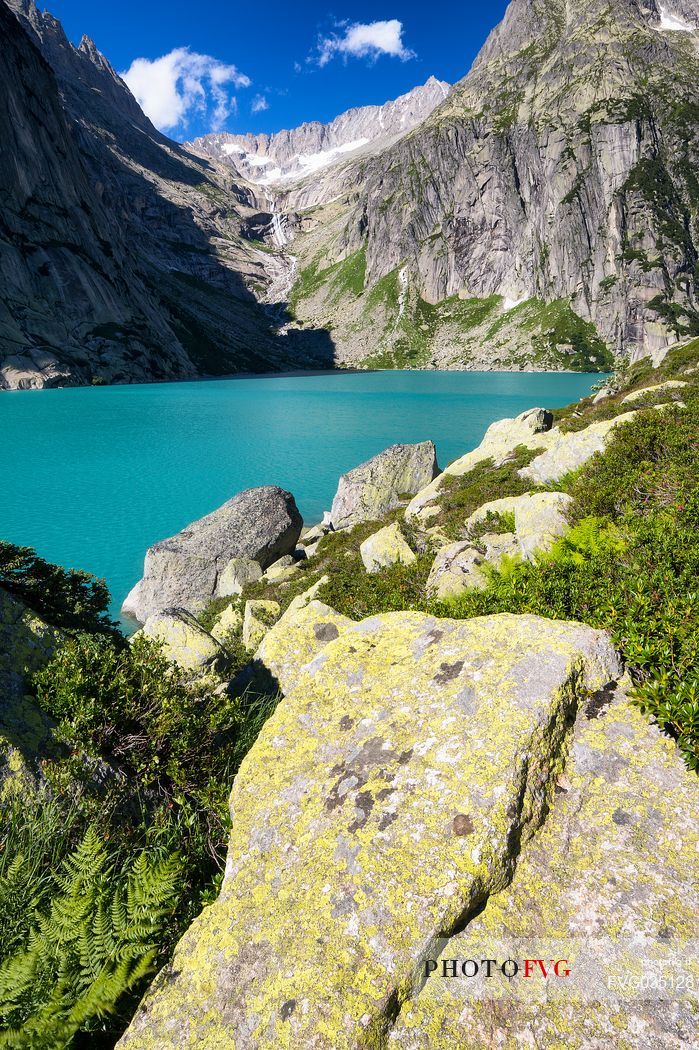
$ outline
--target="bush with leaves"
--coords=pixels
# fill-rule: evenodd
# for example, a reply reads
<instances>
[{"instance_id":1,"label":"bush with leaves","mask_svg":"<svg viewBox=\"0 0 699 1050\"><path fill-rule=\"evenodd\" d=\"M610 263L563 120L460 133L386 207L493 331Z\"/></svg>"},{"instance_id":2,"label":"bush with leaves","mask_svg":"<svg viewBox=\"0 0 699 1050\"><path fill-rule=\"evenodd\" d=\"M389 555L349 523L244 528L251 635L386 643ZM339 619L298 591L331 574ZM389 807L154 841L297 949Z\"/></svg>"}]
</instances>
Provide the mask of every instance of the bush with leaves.
<instances>
[{"instance_id":1,"label":"bush with leaves","mask_svg":"<svg viewBox=\"0 0 699 1050\"><path fill-rule=\"evenodd\" d=\"M0 541L0 586L28 606L51 625L69 630L76 630L115 633L116 625L108 616L109 593L105 582L86 572L66 569L48 562L37 555L33 549Z\"/></svg>"},{"instance_id":2,"label":"bush with leaves","mask_svg":"<svg viewBox=\"0 0 699 1050\"><path fill-rule=\"evenodd\" d=\"M573 499L570 514L573 528L546 554L533 563L507 562L491 573L490 584L484 592L471 591L434 609L443 615L467 617L503 612L536 614L558 619L579 620L610 631L626 662L635 685L633 701L675 736L691 768L699 771L699 490L696 481L699 470L699 405L688 397L688 408L642 414L617 430L604 455L599 454L567 484Z\"/></svg>"}]
</instances>

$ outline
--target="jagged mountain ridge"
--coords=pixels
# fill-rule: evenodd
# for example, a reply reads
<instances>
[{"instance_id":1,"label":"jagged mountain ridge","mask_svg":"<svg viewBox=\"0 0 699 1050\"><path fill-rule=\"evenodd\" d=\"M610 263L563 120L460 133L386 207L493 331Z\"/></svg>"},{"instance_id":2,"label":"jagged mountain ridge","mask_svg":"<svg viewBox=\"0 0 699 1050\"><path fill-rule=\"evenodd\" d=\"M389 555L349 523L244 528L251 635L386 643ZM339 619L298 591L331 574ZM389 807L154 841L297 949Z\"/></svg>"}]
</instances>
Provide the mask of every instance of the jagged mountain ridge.
<instances>
[{"instance_id":1,"label":"jagged mountain ridge","mask_svg":"<svg viewBox=\"0 0 699 1050\"><path fill-rule=\"evenodd\" d=\"M266 255L244 233L247 222L258 210L253 193L226 167L193 155L155 130L113 68L86 37L77 49L67 40L60 23L29 0L0 0L3 29L1 85L15 107L4 114L3 141L12 145L4 154L1 256L5 277L0 316L0 387L183 378L194 375L333 365L332 345L324 333L278 335L275 316L259 301L271 282Z\"/></svg>"},{"instance_id":2,"label":"jagged mountain ridge","mask_svg":"<svg viewBox=\"0 0 699 1050\"><path fill-rule=\"evenodd\" d=\"M249 182L265 186L304 178L341 161L367 148L373 151L406 134L420 123L448 96L450 85L431 76L426 83L397 98L380 106L367 106L350 109L328 123L308 122L290 130L283 130L273 134L241 135L226 133L207 134L186 144L192 151L227 163Z\"/></svg>"},{"instance_id":3,"label":"jagged mountain ridge","mask_svg":"<svg viewBox=\"0 0 699 1050\"><path fill-rule=\"evenodd\" d=\"M335 364L473 368L610 368L615 355L658 354L677 338L699 330L697 303L697 114L699 0L583 0L574 8L563 0L514 0L466 77L450 90L434 78L395 102L349 111L327 125L311 124L272 136L207 136L186 149L157 132L112 68L87 37L73 48L57 20L27 0L7 0L25 32L8 29L4 51L7 95L15 100L14 125L3 133L16 155L5 158L2 250L5 285L0 306L0 386L123 381ZM44 57L42 89L56 125L44 142L45 156L33 155L41 115L20 72L32 46ZM221 155L225 143L246 149L247 168L233 151ZM61 176L46 176L52 165L65 166ZM81 186L79 203L65 187ZM16 138L20 126L34 131Z\"/></svg>"},{"instance_id":4,"label":"jagged mountain ridge","mask_svg":"<svg viewBox=\"0 0 699 1050\"><path fill-rule=\"evenodd\" d=\"M575 6L561 0L512 0L502 23L493 31L469 74L418 128L356 171L343 207L318 211L321 224L297 244L306 280L297 289L296 314L303 320L332 324L344 361L367 359L369 334L383 327L381 363L493 367L532 359L534 347L518 341L522 327L538 328L536 339L556 338L567 354L586 341L588 362L600 357L597 334L616 354L657 354L677 337L699 331L697 306L698 208L699 204L696 84L699 74L699 4L695 0L658 4L653 0L583 0ZM338 297L331 286L351 259L362 272L363 297ZM439 325L429 307L458 296L472 304L470 313L456 302L448 323ZM539 349L539 363L566 363L553 345ZM415 325L438 329L415 341Z\"/></svg>"}]
</instances>

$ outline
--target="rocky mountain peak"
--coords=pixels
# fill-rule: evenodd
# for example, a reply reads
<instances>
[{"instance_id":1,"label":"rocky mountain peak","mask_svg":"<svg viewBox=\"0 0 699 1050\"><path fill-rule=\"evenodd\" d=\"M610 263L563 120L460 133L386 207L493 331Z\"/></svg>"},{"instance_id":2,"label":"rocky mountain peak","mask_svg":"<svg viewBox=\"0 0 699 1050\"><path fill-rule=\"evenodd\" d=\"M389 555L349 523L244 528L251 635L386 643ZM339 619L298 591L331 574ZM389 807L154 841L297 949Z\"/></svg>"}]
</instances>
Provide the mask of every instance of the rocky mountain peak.
<instances>
[{"instance_id":1,"label":"rocky mountain peak","mask_svg":"<svg viewBox=\"0 0 699 1050\"><path fill-rule=\"evenodd\" d=\"M351 109L328 123L307 122L294 129L280 131L274 134L240 135L221 133L206 135L187 144L195 152L224 162L249 181L264 186L298 181L320 170L335 166L360 153L374 152L401 137L418 125L449 95L450 85L430 75L426 83L395 99L379 106L368 106Z\"/></svg>"}]
</instances>

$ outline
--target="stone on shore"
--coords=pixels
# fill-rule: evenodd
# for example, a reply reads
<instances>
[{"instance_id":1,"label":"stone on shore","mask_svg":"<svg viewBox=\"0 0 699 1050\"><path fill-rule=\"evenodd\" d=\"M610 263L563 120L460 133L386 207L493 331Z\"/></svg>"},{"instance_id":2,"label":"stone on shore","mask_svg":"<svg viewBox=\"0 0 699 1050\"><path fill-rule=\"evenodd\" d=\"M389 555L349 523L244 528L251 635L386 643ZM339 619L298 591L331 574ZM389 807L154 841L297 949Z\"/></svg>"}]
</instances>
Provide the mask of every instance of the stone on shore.
<instances>
[{"instance_id":1,"label":"stone on shore","mask_svg":"<svg viewBox=\"0 0 699 1050\"><path fill-rule=\"evenodd\" d=\"M248 651L254 652L259 646L266 634L280 616L281 608L277 602L270 600L249 600L245 604L242 633L243 644Z\"/></svg>"},{"instance_id":2,"label":"stone on shore","mask_svg":"<svg viewBox=\"0 0 699 1050\"><path fill-rule=\"evenodd\" d=\"M220 574L216 587L215 596L220 598L233 596L242 594L243 588L248 584L256 582L262 577L262 568L258 562L247 558L236 558L231 559Z\"/></svg>"},{"instance_id":3,"label":"stone on shore","mask_svg":"<svg viewBox=\"0 0 699 1050\"><path fill-rule=\"evenodd\" d=\"M360 553L363 564L369 574L374 574L397 563L408 565L413 564L417 559L404 537L397 522L380 530L365 540L360 547Z\"/></svg>"},{"instance_id":4,"label":"stone on shore","mask_svg":"<svg viewBox=\"0 0 699 1050\"><path fill-rule=\"evenodd\" d=\"M416 445L394 445L341 477L330 514L333 529L347 528L362 522L380 519L389 511L399 506L406 497L419 491L437 476L439 469L437 465L435 445L430 440Z\"/></svg>"},{"instance_id":5,"label":"stone on shore","mask_svg":"<svg viewBox=\"0 0 699 1050\"><path fill-rule=\"evenodd\" d=\"M335 1050L384 1045L399 1005L409 996L428 947L510 880L518 857L554 803L576 707L621 672L606 635L587 627L526 616L498 616L463 622L442 620L414 612L398 612L336 627L323 649L311 658L293 642L287 649L287 669L293 684L242 763L231 792L231 845L220 897L199 916L181 940L169 968L153 983L120 1046L129 1050L199 1046L219 1050L270 1050L285 1046Z\"/></svg>"},{"instance_id":6,"label":"stone on shore","mask_svg":"<svg viewBox=\"0 0 699 1050\"><path fill-rule=\"evenodd\" d=\"M173 608L154 614L149 617L139 633L160 642L166 657L186 670L194 672L223 669L226 661L226 654L219 642L201 626L198 622L187 610Z\"/></svg>"},{"instance_id":7,"label":"stone on shore","mask_svg":"<svg viewBox=\"0 0 699 1050\"><path fill-rule=\"evenodd\" d=\"M123 612L143 624L154 613L170 607L183 608L194 614L199 613L216 594L219 579L234 557L258 562L263 570L279 558L295 549L302 525L302 520L291 494L274 485L242 491L217 510L192 524L176 535L152 546L146 554L144 576L133 589L123 604Z\"/></svg>"}]
</instances>

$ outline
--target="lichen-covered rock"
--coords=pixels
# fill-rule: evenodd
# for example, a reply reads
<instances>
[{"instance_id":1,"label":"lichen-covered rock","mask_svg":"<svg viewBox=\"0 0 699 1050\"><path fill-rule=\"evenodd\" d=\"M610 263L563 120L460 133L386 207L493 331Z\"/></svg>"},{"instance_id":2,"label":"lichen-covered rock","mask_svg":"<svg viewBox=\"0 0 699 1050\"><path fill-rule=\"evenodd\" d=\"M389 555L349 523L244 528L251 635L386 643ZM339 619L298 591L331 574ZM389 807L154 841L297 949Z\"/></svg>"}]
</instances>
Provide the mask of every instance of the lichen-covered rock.
<instances>
[{"instance_id":1,"label":"lichen-covered rock","mask_svg":"<svg viewBox=\"0 0 699 1050\"><path fill-rule=\"evenodd\" d=\"M409 993L429 946L510 879L520 845L530 838L551 805L577 703L620 673L617 659L604 633L582 626L529 617L502 616L458 622L403 611L336 628L338 636L296 673L294 685L264 727L241 767L231 793L232 838L221 895L191 926L176 950L171 966L156 980L120 1045L125 1048L201 1048L205 1050L269 1050L281 1047L333 1050L382 1045L399 1005Z\"/></svg>"},{"instance_id":2,"label":"lichen-covered rock","mask_svg":"<svg viewBox=\"0 0 699 1050\"><path fill-rule=\"evenodd\" d=\"M450 476L462 476L487 459L491 459L497 464L502 463L520 445L530 448L546 447L546 434L550 432L553 424L553 414L546 409L535 408L525 411L513 419L501 419L492 424L478 447L449 465L444 472L419 491L406 508L406 517L411 518L416 516L428 506L437 500L444 480Z\"/></svg>"},{"instance_id":3,"label":"lichen-covered rock","mask_svg":"<svg viewBox=\"0 0 699 1050\"><path fill-rule=\"evenodd\" d=\"M287 581L293 578L300 570L299 565L291 555L286 555L273 563L264 573L264 580L277 583Z\"/></svg>"},{"instance_id":4,"label":"lichen-covered rock","mask_svg":"<svg viewBox=\"0 0 699 1050\"><path fill-rule=\"evenodd\" d=\"M195 618L185 610L173 608L149 616L140 633L160 643L167 658L186 670L197 672L221 668L225 665L226 655L219 642L201 626Z\"/></svg>"},{"instance_id":5,"label":"lichen-covered rock","mask_svg":"<svg viewBox=\"0 0 699 1050\"><path fill-rule=\"evenodd\" d=\"M519 470L520 476L539 484L549 484L557 482L567 474L580 468L596 453L604 451L612 431L618 426L634 418L636 412L627 412L612 419L592 423L583 430L563 433L557 428L549 433L545 451L526 467Z\"/></svg>"},{"instance_id":6,"label":"lichen-covered rock","mask_svg":"<svg viewBox=\"0 0 699 1050\"><path fill-rule=\"evenodd\" d=\"M232 604L225 608L216 621L210 632L212 637L220 644L225 647L226 643L232 636L236 636L240 634L242 630L243 620L243 615L240 609L236 605Z\"/></svg>"},{"instance_id":7,"label":"lichen-covered rock","mask_svg":"<svg viewBox=\"0 0 699 1050\"><path fill-rule=\"evenodd\" d=\"M662 394L666 392L687 387L688 383L677 380L669 380L662 383L634 391L627 395L622 400L621 404L631 404L643 400L650 395Z\"/></svg>"},{"instance_id":8,"label":"lichen-covered rock","mask_svg":"<svg viewBox=\"0 0 699 1050\"><path fill-rule=\"evenodd\" d=\"M465 523L465 530L470 533L474 527L484 521L491 515L515 514L514 513L517 502L521 497L505 497L487 502L475 510L468 518Z\"/></svg>"},{"instance_id":9,"label":"lichen-covered rock","mask_svg":"<svg viewBox=\"0 0 699 1050\"><path fill-rule=\"evenodd\" d=\"M546 823L523 851L511 886L494 894L463 932L438 944L429 954L438 963L423 989L401 1011L387 1044L390 1050L430 1050L555 1047L577 1050L623 1047L632 1050L680 1050L694 1044L699 1003L699 959L696 953L697 917L696 857L699 846L699 780L682 766L674 744L620 697L609 695L610 706L593 697L578 717L569 758ZM442 978L442 960L519 959L518 978L505 978L497 965L486 978L484 966L475 977ZM541 959L548 977L535 962L524 980L524 959ZM559 969L562 979L552 971L555 960L566 960Z\"/></svg>"},{"instance_id":10,"label":"lichen-covered rock","mask_svg":"<svg viewBox=\"0 0 699 1050\"><path fill-rule=\"evenodd\" d=\"M242 633L243 645L250 651L255 651L262 641L265 635L280 616L281 608L277 602L269 600L248 600L245 604Z\"/></svg>"},{"instance_id":11,"label":"lichen-covered rock","mask_svg":"<svg viewBox=\"0 0 699 1050\"><path fill-rule=\"evenodd\" d=\"M303 523L292 494L274 486L266 486L241 492L217 510L192 524L178 534L151 547L146 554L143 577L128 596L123 605L123 612L142 623L152 614L169 607L184 608L195 614L201 611L216 593L219 578L234 557L256 561L263 569L295 548Z\"/></svg>"},{"instance_id":12,"label":"lichen-covered rock","mask_svg":"<svg viewBox=\"0 0 699 1050\"><path fill-rule=\"evenodd\" d=\"M302 668L318 655L327 644L337 639L341 631L352 625L352 621L316 599L314 595L328 577L324 577L304 595L296 597L279 620L265 635L255 657L257 662L263 665L285 694L291 691L297 683Z\"/></svg>"},{"instance_id":13,"label":"lichen-covered rock","mask_svg":"<svg viewBox=\"0 0 699 1050\"><path fill-rule=\"evenodd\" d=\"M360 546L360 555L367 572L371 574L377 573L386 568L397 563L408 565L413 564L416 560L416 556L406 541L397 522L380 530L365 540Z\"/></svg>"},{"instance_id":14,"label":"lichen-covered rock","mask_svg":"<svg viewBox=\"0 0 699 1050\"><path fill-rule=\"evenodd\" d=\"M256 582L261 578L263 570L258 562L251 559L235 557L231 559L220 574L216 585L215 596L220 598L233 596L242 594L243 588L248 584Z\"/></svg>"},{"instance_id":15,"label":"lichen-covered rock","mask_svg":"<svg viewBox=\"0 0 699 1050\"><path fill-rule=\"evenodd\" d=\"M506 497L488 502L476 510L466 521L467 532L487 519L489 515L514 514L515 522L515 533L521 555L529 561L536 552L548 551L555 540L563 534L568 526L565 511L572 501L569 495L559 492L546 492L542 493L529 493L514 497Z\"/></svg>"},{"instance_id":16,"label":"lichen-covered rock","mask_svg":"<svg viewBox=\"0 0 699 1050\"><path fill-rule=\"evenodd\" d=\"M478 542L479 546L484 549L486 562L497 567L504 557L517 557L520 553L520 548L515 533L486 533L481 536Z\"/></svg>"},{"instance_id":17,"label":"lichen-covered rock","mask_svg":"<svg viewBox=\"0 0 699 1050\"><path fill-rule=\"evenodd\" d=\"M565 512L572 502L571 496L561 492L545 492L524 495L517 500L514 508L515 518L515 532L523 558L530 561L536 553L548 551L556 540L569 528Z\"/></svg>"},{"instance_id":18,"label":"lichen-covered rock","mask_svg":"<svg viewBox=\"0 0 699 1050\"><path fill-rule=\"evenodd\" d=\"M414 445L394 445L341 477L330 513L330 519L334 529L348 528L361 522L379 519L389 511L400 505L401 499L422 489L438 474L435 445L430 441Z\"/></svg>"},{"instance_id":19,"label":"lichen-covered rock","mask_svg":"<svg viewBox=\"0 0 699 1050\"><path fill-rule=\"evenodd\" d=\"M23 792L36 786L40 778L40 758L55 757L61 749L53 737L53 722L37 707L28 694L27 679L30 674L40 669L49 661L62 637L61 632L49 626L27 607L0 588L0 798L11 792Z\"/></svg>"},{"instance_id":20,"label":"lichen-covered rock","mask_svg":"<svg viewBox=\"0 0 699 1050\"><path fill-rule=\"evenodd\" d=\"M482 568L486 559L479 549L471 541L462 541L450 544L439 551L433 564L427 583L427 592L429 596L441 599L456 597L469 588L484 589L487 584L487 577Z\"/></svg>"}]
</instances>

